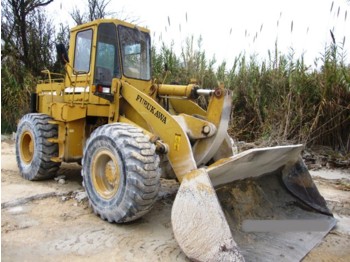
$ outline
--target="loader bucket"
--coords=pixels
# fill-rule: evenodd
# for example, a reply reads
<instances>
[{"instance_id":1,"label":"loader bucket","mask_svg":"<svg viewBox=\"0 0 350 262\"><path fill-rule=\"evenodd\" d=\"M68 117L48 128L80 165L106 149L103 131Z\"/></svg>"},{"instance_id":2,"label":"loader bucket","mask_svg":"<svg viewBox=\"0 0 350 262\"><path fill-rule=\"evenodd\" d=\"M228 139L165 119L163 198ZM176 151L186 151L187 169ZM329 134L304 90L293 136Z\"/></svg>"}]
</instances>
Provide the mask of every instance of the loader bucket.
<instances>
[{"instance_id":1,"label":"loader bucket","mask_svg":"<svg viewBox=\"0 0 350 262\"><path fill-rule=\"evenodd\" d=\"M336 223L323 198L319 193L305 165L300 157L302 145L252 149L218 161L206 168L201 168L186 174L180 186L172 208L172 224L175 238L186 255L193 261L269 261L275 259L286 261L299 261L331 230Z\"/></svg>"}]
</instances>

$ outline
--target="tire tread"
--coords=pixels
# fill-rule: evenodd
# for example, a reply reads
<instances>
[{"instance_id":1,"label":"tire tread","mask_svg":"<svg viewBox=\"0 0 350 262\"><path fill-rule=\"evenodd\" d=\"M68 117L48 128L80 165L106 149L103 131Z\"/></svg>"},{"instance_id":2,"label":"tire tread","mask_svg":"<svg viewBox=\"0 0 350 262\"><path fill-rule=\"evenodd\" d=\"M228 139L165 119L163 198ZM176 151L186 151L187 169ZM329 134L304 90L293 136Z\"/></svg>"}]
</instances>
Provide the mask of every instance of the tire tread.
<instances>
[{"instance_id":1,"label":"tire tread","mask_svg":"<svg viewBox=\"0 0 350 262\"><path fill-rule=\"evenodd\" d=\"M58 155L58 145L54 143L49 142L48 139L53 137L57 137L58 133L57 126L48 122L53 119L47 115L39 113L31 113L23 116L18 125L16 140L16 159L22 177L28 180L42 180L54 177L59 169L60 163L51 161L50 159ZM36 145L35 150L34 157L31 163L27 165L23 163L20 157L20 149L19 140L21 133L26 131L31 132Z\"/></svg>"},{"instance_id":2,"label":"tire tread","mask_svg":"<svg viewBox=\"0 0 350 262\"><path fill-rule=\"evenodd\" d=\"M160 179L159 158L155 150L155 145L151 143L149 137L145 135L141 129L131 125L122 123L114 123L102 126L98 128L92 133L85 146L84 150L82 175L84 180L84 185L89 197L89 201L94 213L98 214L101 218L110 222L122 223L135 220L149 212L156 201L160 186ZM88 172L89 168L84 164L90 164L93 152L91 152L92 148L99 148L107 138L114 144L117 150L123 155L125 171L125 192L118 206L103 206L101 199L94 199L99 195L88 191L94 190L89 181ZM95 143L94 147L88 145L93 143Z\"/></svg>"}]
</instances>

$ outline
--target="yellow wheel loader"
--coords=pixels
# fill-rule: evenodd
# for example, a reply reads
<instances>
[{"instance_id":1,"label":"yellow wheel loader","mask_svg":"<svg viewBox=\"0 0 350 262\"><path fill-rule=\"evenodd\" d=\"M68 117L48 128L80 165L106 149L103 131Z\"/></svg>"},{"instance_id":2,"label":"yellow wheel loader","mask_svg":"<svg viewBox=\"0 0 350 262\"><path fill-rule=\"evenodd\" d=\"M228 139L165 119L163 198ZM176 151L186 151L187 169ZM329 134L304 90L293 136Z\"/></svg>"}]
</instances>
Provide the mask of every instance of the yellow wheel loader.
<instances>
[{"instance_id":1,"label":"yellow wheel loader","mask_svg":"<svg viewBox=\"0 0 350 262\"><path fill-rule=\"evenodd\" d=\"M221 85L211 90L200 88L197 84L181 85L162 84L151 78L151 45L150 34L147 29L114 19L100 19L71 29L69 53L62 44L57 44L57 52L65 67L65 75L44 70L45 78L37 86L31 98L31 113L23 116L18 125L16 141L16 158L21 175L28 180L46 179L54 176L62 162L81 162L83 181L93 211L103 219L110 222L123 223L135 220L150 211L157 198L162 173L174 174L180 185L173 205L171 217L174 236L183 252L192 260L203 261L283 260L287 261L300 260L321 240L336 223L315 186L301 157L302 145L295 145L253 149L237 154L233 153L233 143L227 132L231 112L232 94ZM202 109L195 101L200 96L206 96L209 101L207 110Z\"/></svg>"}]
</instances>

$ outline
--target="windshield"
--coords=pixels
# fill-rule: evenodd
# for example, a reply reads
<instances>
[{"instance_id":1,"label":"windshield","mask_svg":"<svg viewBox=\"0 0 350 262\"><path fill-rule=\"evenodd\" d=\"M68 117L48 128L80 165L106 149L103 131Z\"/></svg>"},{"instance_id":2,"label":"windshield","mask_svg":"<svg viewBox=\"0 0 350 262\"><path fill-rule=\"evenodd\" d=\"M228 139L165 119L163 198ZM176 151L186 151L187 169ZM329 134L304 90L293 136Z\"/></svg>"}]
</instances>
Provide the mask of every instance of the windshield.
<instances>
[{"instance_id":1,"label":"windshield","mask_svg":"<svg viewBox=\"0 0 350 262\"><path fill-rule=\"evenodd\" d=\"M150 39L149 34L140 31L136 28L130 28L122 26L118 27L119 34L120 44L122 56L122 62L124 75L131 78L146 80L150 80Z\"/></svg>"}]
</instances>

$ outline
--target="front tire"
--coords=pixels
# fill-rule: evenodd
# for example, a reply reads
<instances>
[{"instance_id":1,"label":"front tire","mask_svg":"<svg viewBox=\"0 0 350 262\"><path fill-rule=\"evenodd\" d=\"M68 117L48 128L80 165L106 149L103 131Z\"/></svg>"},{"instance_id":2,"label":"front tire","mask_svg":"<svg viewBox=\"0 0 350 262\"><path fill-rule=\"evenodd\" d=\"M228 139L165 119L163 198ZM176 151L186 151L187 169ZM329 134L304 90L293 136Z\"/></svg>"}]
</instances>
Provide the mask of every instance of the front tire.
<instances>
[{"instance_id":1,"label":"front tire","mask_svg":"<svg viewBox=\"0 0 350 262\"><path fill-rule=\"evenodd\" d=\"M21 176L28 180L41 180L50 178L56 175L60 165L60 163L51 161L51 157L57 157L58 153L58 144L49 142L48 139L57 137L58 132L57 130L57 126L49 123L52 118L44 114L33 113L31 114L27 114L23 116L18 125L16 136L16 160Z\"/></svg>"},{"instance_id":2,"label":"front tire","mask_svg":"<svg viewBox=\"0 0 350 262\"><path fill-rule=\"evenodd\" d=\"M131 125L122 123L115 123L102 126L95 130L87 141L84 151L82 162L82 170L83 182L89 198L90 203L95 213L99 215L103 219L113 222L121 223L135 220L148 212L156 201L160 185L159 158L155 151L155 146L149 141L149 137L143 134L142 130Z\"/></svg>"}]
</instances>

